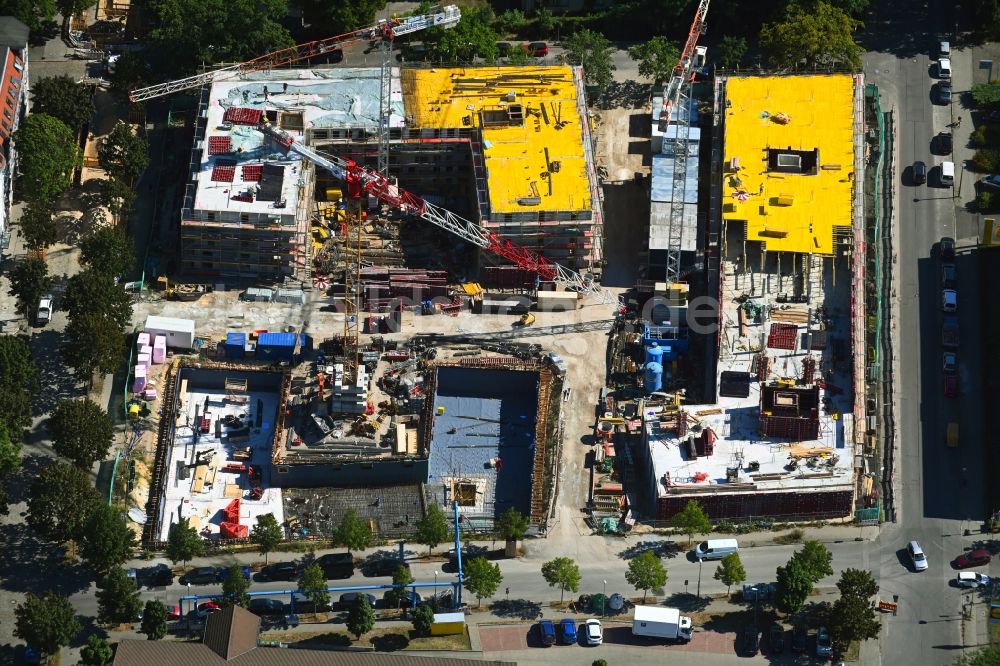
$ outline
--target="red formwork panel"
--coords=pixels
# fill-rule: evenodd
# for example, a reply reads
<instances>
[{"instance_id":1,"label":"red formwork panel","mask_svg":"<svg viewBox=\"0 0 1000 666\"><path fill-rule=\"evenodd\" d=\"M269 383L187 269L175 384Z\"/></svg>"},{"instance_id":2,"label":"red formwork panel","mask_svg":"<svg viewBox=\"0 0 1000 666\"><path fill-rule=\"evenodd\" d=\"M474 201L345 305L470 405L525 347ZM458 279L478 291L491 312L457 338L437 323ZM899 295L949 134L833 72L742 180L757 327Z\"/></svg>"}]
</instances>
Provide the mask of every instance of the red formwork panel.
<instances>
[{"instance_id":1,"label":"red formwork panel","mask_svg":"<svg viewBox=\"0 0 1000 666\"><path fill-rule=\"evenodd\" d=\"M263 117L263 111L259 109L236 107L231 107L224 112L223 121L239 125L257 125Z\"/></svg>"},{"instance_id":2,"label":"red formwork panel","mask_svg":"<svg viewBox=\"0 0 1000 666\"><path fill-rule=\"evenodd\" d=\"M767 347L777 349L794 350L796 346L798 331L798 327L792 324L780 323L772 323L767 341Z\"/></svg>"},{"instance_id":3,"label":"red formwork panel","mask_svg":"<svg viewBox=\"0 0 1000 666\"><path fill-rule=\"evenodd\" d=\"M234 182L236 167L232 165L224 165L216 164L213 168L211 178L212 181L217 182Z\"/></svg>"},{"instance_id":4,"label":"red formwork panel","mask_svg":"<svg viewBox=\"0 0 1000 666\"><path fill-rule=\"evenodd\" d=\"M231 137L227 136L214 136L208 138L208 154L211 155L225 154L231 152Z\"/></svg>"},{"instance_id":5,"label":"red formwork panel","mask_svg":"<svg viewBox=\"0 0 1000 666\"><path fill-rule=\"evenodd\" d=\"M242 179L245 181L261 181L263 165L259 164L255 165L244 165L242 168Z\"/></svg>"}]
</instances>

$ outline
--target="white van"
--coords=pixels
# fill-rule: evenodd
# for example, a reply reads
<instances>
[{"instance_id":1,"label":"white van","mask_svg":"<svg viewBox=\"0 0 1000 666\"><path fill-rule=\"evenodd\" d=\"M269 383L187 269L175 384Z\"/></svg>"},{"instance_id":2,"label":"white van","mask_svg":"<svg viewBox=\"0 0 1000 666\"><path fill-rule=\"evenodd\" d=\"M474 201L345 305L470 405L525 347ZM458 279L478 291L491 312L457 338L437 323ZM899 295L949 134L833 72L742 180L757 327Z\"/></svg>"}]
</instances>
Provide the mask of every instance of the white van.
<instances>
[{"instance_id":1,"label":"white van","mask_svg":"<svg viewBox=\"0 0 1000 666\"><path fill-rule=\"evenodd\" d=\"M700 542L693 552L697 560L716 560L721 559L729 554L738 552L738 542L734 539L717 539Z\"/></svg>"},{"instance_id":2,"label":"white van","mask_svg":"<svg viewBox=\"0 0 1000 666\"><path fill-rule=\"evenodd\" d=\"M950 58L950 41L939 41L939 49L938 58Z\"/></svg>"},{"instance_id":3,"label":"white van","mask_svg":"<svg viewBox=\"0 0 1000 666\"><path fill-rule=\"evenodd\" d=\"M941 185L944 187L953 187L955 180L955 164L951 161L944 161L941 166Z\"/></svg>"},{"instance_id":4,"label":"white van","mask_svg":"<svg viewBox=\"0 0 1000 666\"><path fill-rule=\"evenodd\" d=\"M951 67L950 58L938 58L938 77L941 79L951 79Z\"/></svg>"}]
</instances>

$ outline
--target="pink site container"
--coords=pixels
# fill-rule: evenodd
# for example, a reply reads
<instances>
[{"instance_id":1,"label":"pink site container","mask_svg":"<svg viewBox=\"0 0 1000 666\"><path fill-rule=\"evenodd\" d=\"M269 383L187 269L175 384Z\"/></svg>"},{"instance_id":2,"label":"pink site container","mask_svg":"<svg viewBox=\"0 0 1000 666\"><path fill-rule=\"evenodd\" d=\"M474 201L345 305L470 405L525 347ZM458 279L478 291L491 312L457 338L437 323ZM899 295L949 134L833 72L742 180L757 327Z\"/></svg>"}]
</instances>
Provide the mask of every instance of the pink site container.
<instances>
[{"instance_id":1,"label":"pink site container","mask_svg":"<svg viewBox=\"0 0 1000 666\"><path fill-rule=\"evenodd\" d=\"M166 340L165 336L158 336L155 337L152 353L152 360L153 364L161 364L165 362L166 354Z\"/></svg>"},{"instance_id":2,"label":"pink site container","mask_svg":"<svg viewBox=\"0 0 1000 666\"><path fill-rule=\"evenodd\" d=\"M132 393L139 393L145 390L147 383L147 369L145 365L139 364L134 367L134 379L132 389Z\"/></svg>"}]
</instances>

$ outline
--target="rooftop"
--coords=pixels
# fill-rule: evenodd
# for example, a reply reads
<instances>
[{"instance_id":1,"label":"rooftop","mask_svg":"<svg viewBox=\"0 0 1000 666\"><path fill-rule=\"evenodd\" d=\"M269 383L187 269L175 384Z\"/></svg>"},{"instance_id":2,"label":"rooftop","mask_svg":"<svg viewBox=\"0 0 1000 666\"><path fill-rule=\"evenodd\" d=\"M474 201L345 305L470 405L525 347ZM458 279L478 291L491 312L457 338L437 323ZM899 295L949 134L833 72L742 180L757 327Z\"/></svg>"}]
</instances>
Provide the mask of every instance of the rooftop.
<instances>
[{"instance_id":1,"label":"rooftop","mask_svg":"<svg viewBox=\"0 0 1000 666\"><path fill-rule=\"evenodd\" d=\"M591 201L574 70L567 66L546 67L528 66L516 68L489 67L454 69L404 69L402 75L402 84L406 99L406 114L411 125L423 128L458 128L481 127L491 211L495 213L591 210Z\"/></svg>"},{"instance_id":2,"label":"rooftop","mask_svg":"<svg viewBox=\"0 0 1000 666\"><path fill-rule=\"evenodd\" d=\"M315 128L364 128L374 130L378 123L380 85L378 69L337 68L312 70L285 70L245 74L240 80L225 80L214 83L210 90L206 129L197 176L197 189L193 209L198 210L293 215L297 205L300 157L293 153L286 154L259 132L254 124L225 123L228 109L253 109L266 113L283 129L301 139L306 131ZM403 104L397 69L393 71L390 126L403 126Z\"/></svg>"},{"instance_id":3,"label":"rooftop","mask_svg":"<svg viewBox=\"0 0 1000 666\"><path fill-rule=\"evenodd\" d=\"M746 221L746 240L766 243L767 252L782 251L831 255L834 250L834 227L851 227L854 156L854 79L849 75L812 75L781 77L730 77L726 80L724 207L724 219Z\"/></svg>"}]
</instances>

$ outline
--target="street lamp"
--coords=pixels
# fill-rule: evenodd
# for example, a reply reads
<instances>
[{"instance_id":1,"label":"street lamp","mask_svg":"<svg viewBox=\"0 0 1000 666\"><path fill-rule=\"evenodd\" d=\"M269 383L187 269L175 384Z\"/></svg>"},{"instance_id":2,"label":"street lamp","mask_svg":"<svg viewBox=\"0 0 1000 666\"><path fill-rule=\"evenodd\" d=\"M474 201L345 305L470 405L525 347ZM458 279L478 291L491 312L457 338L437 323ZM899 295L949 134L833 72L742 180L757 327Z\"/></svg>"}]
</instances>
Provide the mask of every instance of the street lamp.
<instances>
[{"instance_id":1,"label":"street lamp","mask_svg":"<svg viewBox=\"0 0 1000 666\"><path fill-rule=\"evenodd\" d=\"M602 612L602 616L606 616L606 612L608 603L608 599L606 593L607 580L603 580L603 597Z\"/></svg>"},{"instance_id":2,"label":"street lamp","mask_svg":"<svg viewBox=\"0 0 1000 666\"><path fill-rule=\"evenodd\" d=\"M702 572L703 559L699 559L699 571L696 596L700 596L700 588Z\"/></svg>"}]
</instances>

